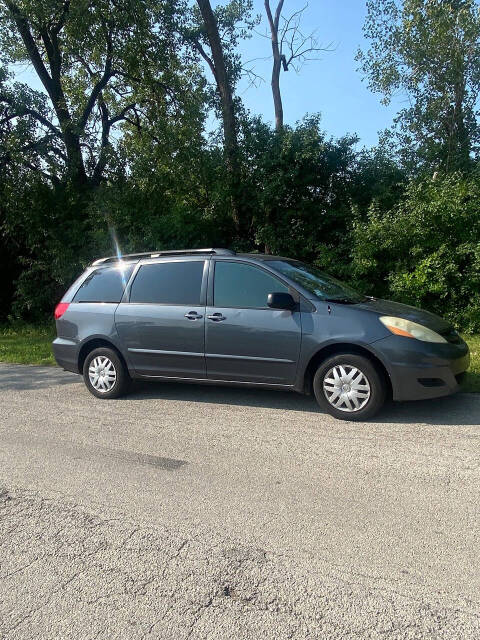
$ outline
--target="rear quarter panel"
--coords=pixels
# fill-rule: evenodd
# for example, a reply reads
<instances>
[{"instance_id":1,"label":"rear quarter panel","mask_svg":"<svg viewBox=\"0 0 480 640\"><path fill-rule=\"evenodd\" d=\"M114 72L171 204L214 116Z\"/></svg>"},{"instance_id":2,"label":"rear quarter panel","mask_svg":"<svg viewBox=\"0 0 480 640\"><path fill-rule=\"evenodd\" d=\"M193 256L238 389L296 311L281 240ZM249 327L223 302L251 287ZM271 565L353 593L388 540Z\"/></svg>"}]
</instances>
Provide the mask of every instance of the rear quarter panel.
<instances>
[{"instance_id":1,"label":"rear quarter panel","mask_svg":"<svg viewBox=\"0 0 480 640\"><path fill-rule=\"evenodd\" d=\"M121 352L127 363L129 370L131 369L127 355L118 336L115 325L115 311L118 305L117 303L71 303L62 317L56 321L58 339L53 344L65 351L66 345L70 344L69 359L77 361L82 346L93 339L104 339L111 343Z\"/></svg>"}]
</instances>

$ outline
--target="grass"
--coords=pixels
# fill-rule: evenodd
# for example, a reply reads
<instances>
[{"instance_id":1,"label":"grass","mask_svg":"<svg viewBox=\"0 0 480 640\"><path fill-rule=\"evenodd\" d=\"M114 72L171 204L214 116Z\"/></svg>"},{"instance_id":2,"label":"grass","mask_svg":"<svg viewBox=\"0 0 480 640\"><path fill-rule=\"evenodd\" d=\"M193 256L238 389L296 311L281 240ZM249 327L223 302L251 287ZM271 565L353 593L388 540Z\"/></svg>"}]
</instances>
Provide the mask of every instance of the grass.
<instances>
[{"instance_id":1,"label":"grass","mask_svg":"<svg viewBox=\"0 0 480 640\"><path fill-rule=\"evenodd\" d=\"M51 347L51 343L55 335L54 326L50 325L39 327L28 325L6 325L0 327L0 362L42 365L55 365ZM480 392L480 335L464 336L470 347L471 355L471 365L462 386L464 391L471 392Z\"/></svg>"},{"instance_id":2,"label":"grass","mask_svg":"<svg viewBox=\"0 0 480 640\"><path fill-rule=\"evenodd\" d=\"M0 362L42 365L56 365L52 352L51 343L55 336L55 330L54 326L47 325L42 327L26 325L8 325L4 326L0 326Z\"/></svg>"},{"instance_id":3,"label":"grass","mask_svg":"<svg viewBox=\"0 0 480 640\"><path fill-rule=\"evenodd\" d=\"M463 336L467 343L469 344L471 357L471 364L462 385L463 390L469 392L480 392L480 335L474 335L472 336Z\"/></svg>"}]
</instances>

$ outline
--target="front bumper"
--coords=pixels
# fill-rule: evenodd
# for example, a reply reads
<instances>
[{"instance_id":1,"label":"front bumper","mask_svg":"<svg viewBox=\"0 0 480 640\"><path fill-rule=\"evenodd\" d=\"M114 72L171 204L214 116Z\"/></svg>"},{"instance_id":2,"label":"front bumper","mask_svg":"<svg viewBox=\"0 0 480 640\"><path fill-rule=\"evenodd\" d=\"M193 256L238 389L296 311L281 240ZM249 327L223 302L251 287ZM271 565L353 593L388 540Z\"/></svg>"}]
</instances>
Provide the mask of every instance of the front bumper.
<instances>
[{"instance_id":1,"label":"front bumper","mask_svg":"<svg viewBox=\"0 0 480 640\"><path fill-rule=\"evenodd\" d=\"M460 389L459 382L461 375L468 369L470 362L470 356L467 344L462 341L457 344L446 344L428 343L404 337L393 335L377 341L372 346L388 371L391 380L394 400L402 401L428 399L449 395L456 392Z\"/></svg>"}]
</instances>

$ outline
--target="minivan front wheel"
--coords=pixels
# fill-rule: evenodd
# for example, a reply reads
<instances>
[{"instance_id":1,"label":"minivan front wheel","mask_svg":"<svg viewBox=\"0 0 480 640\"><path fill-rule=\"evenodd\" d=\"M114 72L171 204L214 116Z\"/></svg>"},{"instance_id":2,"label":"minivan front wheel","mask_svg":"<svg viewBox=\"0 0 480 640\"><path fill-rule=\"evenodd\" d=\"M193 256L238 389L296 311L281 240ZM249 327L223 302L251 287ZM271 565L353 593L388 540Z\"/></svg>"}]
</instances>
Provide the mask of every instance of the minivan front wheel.
<instances>
[{"instance_id":1,"label":"minivan front wheel","mask_svg":"<svg viewBox=\"0 0 480 640\"><path fill-rule=\"evenodd\" d=\"M83 368L83 375L86 386L89 391L98 398L107 399L117 398L125 393L128 387L129 381L129 376L123 363L115 351L105 347L100 347L90 352L86 357Z\"/></svg>"},{"instance_id":2,"label":"minivan front wheel","mask_svg":"<svg viewBox=\"0 0 480 640\"><path fill-rule=\"evenodd\" d=\"M365 357L355 354L344 353L334 355L320 364L314 377L313 386L316 399L321 408L335 417L343 420L358 421L365 420L376 415L384 404L386 393L386 386L383 379L372 362Z\"/></svg>"}]
</instances>

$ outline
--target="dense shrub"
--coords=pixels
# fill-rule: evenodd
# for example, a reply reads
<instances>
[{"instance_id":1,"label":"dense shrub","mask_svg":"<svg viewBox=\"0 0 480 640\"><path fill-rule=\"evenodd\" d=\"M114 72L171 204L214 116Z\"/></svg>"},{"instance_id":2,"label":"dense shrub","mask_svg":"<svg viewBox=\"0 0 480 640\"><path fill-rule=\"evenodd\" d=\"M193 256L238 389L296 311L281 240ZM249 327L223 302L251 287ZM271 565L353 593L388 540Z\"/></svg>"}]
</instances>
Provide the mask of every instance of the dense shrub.
<instances>
[{"instance_id":1,"label":"dense shrub","mask_svg":"<svg viewBox=\"0 0 480 640\"><path fill-rule=\"evenodd\" d=\"M480 176L465 177L458 175L438 176L412 182L408 187L404 198L388 212L382 212L374 203L370 208L367 222L356 222L353 231L353 252L352 271L359 287L370 292L429 309L448 317L460 328L469 332L480 331Z\"/></svg>"},{"instance_id":2,"label":"dense shrub","mask_svg":"<svg viewBox=\"0 0 480 640\"><path fill-rule=\"evenodd\" d=\"M141 141L142 153L134 146L141 143L132 137L125 149L125 166L101 186L79 193L65 185L50 186L38 177L27 179L26 173L0 184L2 199L0 231L4 248L0 259L12 272L13 288L4 288L1 314L36 322L49 315L65 289L93 258L116 252L116 241L123 252L201 246L224 246L277 253L310 261L368 293L418 305L448 317L463 331L480 331L480 175L439 176L408 181L390 156L381 149L357 152L354 138L330 139L321 131L318 118L311 118L278 134L258 119L242 120L241 152L244 210L247 220L243 238L235 237L221 151L215 144L178 144L175 154L170 148Z\"/></svg>"},{"instance_id":3,"label":"dense shrub","mask_svg":"<svg viewBox=\"0 0 480 640\"><path fill-rule=\"evenodd\" d=\"M265 248L271 253L296 257L310 261L320 260L324 267L333 266L337 269L340 264L347 222L350 218L350 177L354 173L356 137L346 137L336 140L328 138L321 129L318 117L309 117L294 127L287 127L280 133L273 132L269 127L259 120L247 123L243 147L245 156L246 175L245 181L251 201L254 235L252 239L259 248Z\"/></svg>"}]
</instances>

